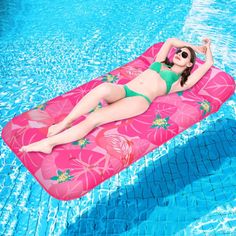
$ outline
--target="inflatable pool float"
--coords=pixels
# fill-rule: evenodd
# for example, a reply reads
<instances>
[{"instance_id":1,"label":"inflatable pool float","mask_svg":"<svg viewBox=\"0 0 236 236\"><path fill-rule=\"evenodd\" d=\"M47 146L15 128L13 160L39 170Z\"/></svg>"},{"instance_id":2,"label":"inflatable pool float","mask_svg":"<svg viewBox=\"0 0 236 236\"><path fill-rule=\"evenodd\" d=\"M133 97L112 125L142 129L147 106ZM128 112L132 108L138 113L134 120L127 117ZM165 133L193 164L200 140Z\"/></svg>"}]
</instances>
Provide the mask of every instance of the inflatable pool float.
<instances>
[{"instance_id":1,"label":"inflatable pool float","mask_svg":"<svg viewBox=\"0 0 236 236\"><path fill-rule=\"evenodd\" d=\"M173 93L158 97L154 100L146 112L140 115L127 119L105 124L97 127L80 140L62 145L55 146L50 155L39 152L19 152L20 147L47 137L48 128L53 124L62 120L73 108L85 94L98 85L105 82L124 84L135 78L153 62L163 43L159 42L150 47L141 55L132 61L124 65L75 88L11 119L4 127L2 131L2 137L5 142L45 190L53 197L60 200L72 200L82 196L107 179L124 169L145 155L211 114L218 111L221 106L235 91L235 80L229 75L213 65L199 82L189 89L182 92ZM97 107L74 121L72 125L79 123L91 112L104 106L108 105L105 100L101 100ZM197 58L192 72L204 62ZM172 60L175 51L173 47L167 57Z\"/></svg>"}]
</instances>

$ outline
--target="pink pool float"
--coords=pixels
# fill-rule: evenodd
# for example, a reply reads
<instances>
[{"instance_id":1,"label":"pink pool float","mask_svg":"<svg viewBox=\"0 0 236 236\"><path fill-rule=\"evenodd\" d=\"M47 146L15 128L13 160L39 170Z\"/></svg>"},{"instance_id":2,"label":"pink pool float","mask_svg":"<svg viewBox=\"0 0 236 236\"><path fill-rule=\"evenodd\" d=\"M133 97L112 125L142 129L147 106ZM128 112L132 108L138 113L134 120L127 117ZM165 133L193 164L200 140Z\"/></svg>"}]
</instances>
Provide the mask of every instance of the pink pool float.
<instances>
[{"instance_id":1,"label":"pink pool float","mask_svg":"<svg viewBox=\"0 0 236 236\"><path fill-rule=\"evenodd\" d=\"M105 124L97 127L89 133L85 137L74 142L56 146L50 154L46 154L39 152L19 152L20 147L46 138L49 126L64 119L85 94L98 85L105 82L124 84L133 79L146 69L155 61L155 57L164 42L159 42L150 47L141 55L132 61L122 66L92 80L64 94L54 98L15 117L6 124L2 131L2 137L5 142L45 190L53 197L60 200L72 200L82 196L107 179L116 174L150 152L209 115L219 110L221 106L235 91L235 81L230 75L216 67L212 66L199 82L189 89L182 92L173 93L157 97L152 103L146 112L140 115L127 119ZM196 62L191 73L198 68L203 61L196 57ZM106 100L101 100L95 110L107 105ZM173 47L167 57L172 61L175 51ZM74 121L72 125L76 124L86 118L87 114Z\"/></svg>"}]
</instances>

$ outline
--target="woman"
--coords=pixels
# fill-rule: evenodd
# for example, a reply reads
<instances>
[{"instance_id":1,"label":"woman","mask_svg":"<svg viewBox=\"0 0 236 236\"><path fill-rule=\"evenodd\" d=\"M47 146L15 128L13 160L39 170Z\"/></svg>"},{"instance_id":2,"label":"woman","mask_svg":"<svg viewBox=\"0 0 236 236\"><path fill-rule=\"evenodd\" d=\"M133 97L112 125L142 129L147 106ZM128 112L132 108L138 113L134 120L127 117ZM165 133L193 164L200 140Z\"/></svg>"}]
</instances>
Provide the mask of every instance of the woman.
<instances>
[{"instance_id":1,"label":"woman","mask_svg":"<svg viewBox=\"0 0 236 236\"><path fill-rule=\"evenodd\" d=\"M151 66L125 85L106 83L101 84L93 89L82 98L65 119L57 124L49 126L47 138L41 140L20 148L21 152L25 151L27 152L38 151L49 154L52 150L54 146L75 141L84 137L93 129L98 126L103 124L136 116L142 114L147 110L151 103L157 96L161 96L167 93L171 93L181 91L188 89L198 82L213 64L213 60L210 45L210 39L202 39L205 45L195 46L175 38L169 38L162 46L157 55L154 63L150 65ZM100 99L105 99L109 105L90 113L85 120L74 126L70 127L71 122L80 116L87 113L97 105ZM190 75L190 72L194 65L196 56L194 52L206 54L206 61ZM171 47L175 47L179 48L176 52L172 63L168 60L167 56Z\"/></svg>"}]
</instances>

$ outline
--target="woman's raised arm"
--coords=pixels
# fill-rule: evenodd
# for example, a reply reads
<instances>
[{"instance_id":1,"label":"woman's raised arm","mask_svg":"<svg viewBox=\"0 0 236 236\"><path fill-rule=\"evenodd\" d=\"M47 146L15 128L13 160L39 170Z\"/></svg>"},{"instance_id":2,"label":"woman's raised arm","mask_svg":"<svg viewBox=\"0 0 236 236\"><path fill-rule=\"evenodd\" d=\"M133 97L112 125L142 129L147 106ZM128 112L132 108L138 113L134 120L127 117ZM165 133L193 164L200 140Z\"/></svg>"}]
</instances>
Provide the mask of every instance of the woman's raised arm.
<instances>
[{"instance_id":1,"label":"woman's raised arm","mask_svg":"<svg viewBox=\"0 0 236 236\"><path fill-rule=\"evenodd\" d=\"M180 40L176 38L170 38L170 43L171 41L172 46L179 48L179 47L188 46L192 47L194 50L194 45L191 44L187 42Z\"/></svg>"},{"instance_id":2,"label":"woman's raised arm","mask_svg":"<svg viewBox=\"0 0 236 236\"><path fill-rule=\"evenodd\" d=\"M172 38L168 38L164 43L159 51L156 56L155 61L156 62L161 62L165 60L172 46L171 42Z\"/></svg>"},{"instance_id":3,"label":"woman's raised arm","mask_svg":"<svg viewBox=\"0 0 236 236\"><path fill-rule=\"evenodd\" d=\"M182 41L176 38L168 38L164 43L159 51L156 56L155 61L156 61L160 62L165 60L172 46L177 47L189 46L195 51L198 53L205 53L205 49L204 46L196 46L191 44L187 42Z\"/></svg>"},{"instance_id":4,"label":"woman's raised arm","mask_svg":"<svg viewBox=\"0 0 236 236\"><path fill-rule=\"evenodd\" d=\"M213 65L213 60L210 49L208 51L208 44L210 44L210 39L206 38L203 39L203 43L204 41L205 45L196 46L184 41L180 40L176 38L169 38L171 45L178 48L179 47L189 46L196 52L202 54L206 54L206 61L210 64L212 63Z\"/></svg>"},{"instance_id":5,"label":"woman's raised arm","mask_svg":"<svg viewBox=\"0 0 236 236\"><path fill-rule=\"evenodd\" d=\"M210 46L211 42L211 40L207 38L205 38L204 37L203 42L206 44L202 46L206 49L205 51L206 57L205 61L208 63L213 65L214 63L212 54Z\"/></svg>"},{"instance_id":6,"label":"woman's raised arm","mask_svg":"<svg viewBox=\"0 0 236 236\"><path fill-rule=\"evenodd\" d=\"M205 62L201 65L192 73L190 75L188 78L188 80L185 87L188 88L190 88L198 82L206 72L210 69L214 62L213 63L213 59L211 51L210 44L211 40L207 38L203 39L203 40L205 43L206 44L201 47L205 47L205 50L206 58Z\"/></svg>"}]
</instances>

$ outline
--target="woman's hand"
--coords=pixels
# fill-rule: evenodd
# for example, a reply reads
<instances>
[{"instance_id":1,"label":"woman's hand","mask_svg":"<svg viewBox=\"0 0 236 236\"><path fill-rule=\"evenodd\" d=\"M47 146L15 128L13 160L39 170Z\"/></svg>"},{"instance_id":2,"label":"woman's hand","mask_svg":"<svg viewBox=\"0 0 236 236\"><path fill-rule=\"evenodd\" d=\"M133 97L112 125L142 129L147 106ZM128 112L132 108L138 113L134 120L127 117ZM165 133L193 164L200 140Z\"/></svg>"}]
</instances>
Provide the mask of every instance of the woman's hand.
<instances>
[{"instance_id":1,"label":"woman's hand","mask_svg":"<svg viewBox=\"0 0 236 236\"><path fill-rule=\"evenodd\" d=\"M206 53L210 46L211 42L212 41L208 38L205 38L201 41L205 44L200 46L195 46L195 48L194 48L196 52L202 54L206 54Z\"/></svg>"},{"instance_id":2,"label":"woman's hand","mask_svg":"<svg viewBox=\"0 0 236 236\"><path fill-rule=\"evenodd\" d=\"M194 48L197 53L202 54L206 54L206 50L207 50L206 46L202 46L204 45L200 46L195 46Z\"/></svg>"},{"instance_id":3,"label":"woman's hand","mask_svg":"<svg viewBox=\"0 0 236 236\"><path fill-rule=\"evenodd\" d=\"M209 38L205 38L202 40L205 44L205 46L209 47L211 43L211 40Z\"/></svg>"},{"instance_id":4,"label":"woman's hand","mask_svg":"<svg viewBox=\"0 0 236 236\"><path fill-rule=\"evenodd\" d=\"M206 62L207 62L213 65L214 61L213 62L213 58L210 47L211 43L211 40L209 38L205 38L202 40L204 44L203 47L205 47L206 51L205 53L206 55Z\"/></svg>"}]
</instances>

